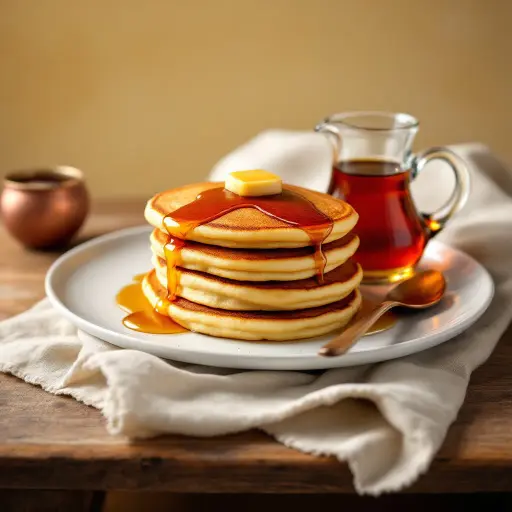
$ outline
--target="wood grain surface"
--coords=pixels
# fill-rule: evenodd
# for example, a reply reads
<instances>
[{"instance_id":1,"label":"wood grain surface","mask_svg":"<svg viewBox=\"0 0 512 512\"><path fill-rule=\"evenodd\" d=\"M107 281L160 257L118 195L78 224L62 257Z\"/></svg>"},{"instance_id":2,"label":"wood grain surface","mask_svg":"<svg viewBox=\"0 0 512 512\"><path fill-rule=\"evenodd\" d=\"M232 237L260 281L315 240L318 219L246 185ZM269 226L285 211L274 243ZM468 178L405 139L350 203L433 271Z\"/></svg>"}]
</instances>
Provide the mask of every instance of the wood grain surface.
<instances>
[{"instance_id":1,"label":"wood grain surface","mask_svg":"<svg viewBox=\"0 0 512 512\"><path fill-rule=\"evenodd\" d=\"M351 477L348 467L330 458L309 456L284 447L258 431L210 439L170 436L131 444L125 439L108 435L100 412L66 397L56 397L8 375L0 375L0 488L78 489L161 490L180 492L306 492L353 492ZM452 492L507 491L512 487L512 349L512 332L509 328L490 360L474 373L465 403L443 446L429 471L407 492ZM1 229L0 234L0 319L22 311L44 296L43 281L46 270L59 252L26 252ZM144 201L97 202L79 241L122 227L143 224L142 210Z\"/></svg>"}]
</instances>

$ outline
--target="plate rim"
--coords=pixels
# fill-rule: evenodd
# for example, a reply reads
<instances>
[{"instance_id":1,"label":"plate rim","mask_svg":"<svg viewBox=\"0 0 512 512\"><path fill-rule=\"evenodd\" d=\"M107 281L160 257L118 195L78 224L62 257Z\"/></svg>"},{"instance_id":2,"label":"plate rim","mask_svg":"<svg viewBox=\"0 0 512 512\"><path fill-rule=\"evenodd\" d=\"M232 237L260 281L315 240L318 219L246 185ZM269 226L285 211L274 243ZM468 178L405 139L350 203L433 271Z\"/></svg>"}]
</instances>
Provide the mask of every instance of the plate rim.
<instances>
[{"instance_id":1,"label":"plate rim","mask_svg":"<svg viewBox=\"0 0 512 512\"><path fill-rule=\"evenodd\" d=\"M456 324L446 327L443 331L422 337L418 337L395 344L388 345L357 352L351 352L335 358L316 357L307 352L287 357L283 355L258 355L251 358L251 354L244 354L242 360L253 359L259 362L237 364L236 355L204 353L199 350L183 349L161 345L162 351L153 341L134 338L128 334L114 331L96 324L80 316L67 307L54 289L53 282L61 268L76 256L98 246L110 243L118 239L138 236L151 231L151 226L139 225L109 232L87 241L71 249L60 256L52 263L46 274L44 284L45 292L53 307L79 329L97 338L121 348L145 351L166 359L198 364L205 364L196 360L205 356L211 359L222 358L230 359L229 364L215 363L215 365L230 368L253 369L264 369L266 360L269 368L287 370L324 369L364 365L404 357L426 350L450 340L465 330L478 320L488 308L494 296L495 290L494 280L486 268L470 255L459 249L437 240L432 240L428 243L456 253L468 259L480 269L488 287L488 293L476 312L466 312ZM141 348L140 344L149 344L150 348ZM297 362L293 365L283 364L293 360ZM199 333L194 333L199 336L210 337ZM283 363L280 369L278 363ZM168 355L171 351L174 355Z\"/></svg>"}]
</instances>

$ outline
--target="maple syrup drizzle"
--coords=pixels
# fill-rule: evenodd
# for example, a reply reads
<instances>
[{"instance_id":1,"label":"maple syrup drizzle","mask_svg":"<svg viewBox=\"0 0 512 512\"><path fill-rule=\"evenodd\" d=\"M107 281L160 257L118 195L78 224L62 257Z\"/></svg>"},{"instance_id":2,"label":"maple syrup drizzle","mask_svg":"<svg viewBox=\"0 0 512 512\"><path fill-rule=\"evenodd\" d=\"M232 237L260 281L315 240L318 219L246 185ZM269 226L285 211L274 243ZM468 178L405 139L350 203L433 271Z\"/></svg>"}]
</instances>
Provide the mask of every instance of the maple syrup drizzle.
<instances>
[{"instance_id":1,"label":"maple syrup drizzle","mask_svg":"<svg viewBox=\"0 0 512 512\"><path fill-rule=\"evenodd\" d=\"M323 276L326 263L326 259L322 251L322 244L332 231L333 221L323 213L309 200L303 196L293 191L284 189L282 193L270 196L252 197L245 197L231 192L222 187L218 187L204 191L198 195L194 201L183 206L165 217L163 223L166 230L170 237L164 249L165 257L167 264L168 300L174 300L177 290L177 277L176 268L180 261L180 253L188 233L197 227L219 218L237 209L248 208L256 209L266 215L303 230L309 237L315 249L314 256L318 280L323 283Z\"/></svg>"},{"instance_id":2,"label":"maple syrup drizzle","mask_svg":"<svg viewBox=\"0 0 512 512\"><path fill-rule=\"evenodd\" d=\"M127 285L120 290L116 297L116 301L119 307L128 314L123 319L122 323L126 327L139 332L154 334L173 334L187 332L185 328L175 322L167 315L165 299L160 299L156 308L153 308L145 296L142 289L142 281L146 274L139 274L133 278L133 282Z\"/></svg>"},{"instance_id":3,"label":"maple syrup drizzle","mask_svg":"<svg viewBox=\"0 0 512 512\"><path fill-rule=\"evenodd\" d=\"M178 277L177 268L181 262L181 251L185 246L185 241L168 235L168 237L163 249L166 263L167 287L167 301L174 301L177 295L179 281Z\"/></svg>"}]
</instances>

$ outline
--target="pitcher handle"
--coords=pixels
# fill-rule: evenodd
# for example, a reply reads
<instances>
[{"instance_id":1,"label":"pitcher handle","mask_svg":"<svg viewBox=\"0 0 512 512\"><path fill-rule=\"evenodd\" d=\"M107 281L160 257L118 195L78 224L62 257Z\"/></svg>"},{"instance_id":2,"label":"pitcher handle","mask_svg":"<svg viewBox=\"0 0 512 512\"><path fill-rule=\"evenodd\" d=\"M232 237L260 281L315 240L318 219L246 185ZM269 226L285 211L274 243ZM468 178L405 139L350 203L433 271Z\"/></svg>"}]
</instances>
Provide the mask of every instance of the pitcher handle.
<instances>
[{"instance_id":1,"label":"pitcher handle","mask_svg":"<svg viewBox=\"0 0 512 512\"><path fill-rule=\"evenodd\" d=\"M433 213L422 213L429 237L434 236L442 230L449 219L463 207L468 198L470 190L470 175L465 163L457 154L445 147L432 147L418 154L413 158L411 167L414 176L421 172L427 163L433 160L441 160L447 163L451 168L454 173L455 179L455 186L448 201Z\"/></svg>"}]
</instances>

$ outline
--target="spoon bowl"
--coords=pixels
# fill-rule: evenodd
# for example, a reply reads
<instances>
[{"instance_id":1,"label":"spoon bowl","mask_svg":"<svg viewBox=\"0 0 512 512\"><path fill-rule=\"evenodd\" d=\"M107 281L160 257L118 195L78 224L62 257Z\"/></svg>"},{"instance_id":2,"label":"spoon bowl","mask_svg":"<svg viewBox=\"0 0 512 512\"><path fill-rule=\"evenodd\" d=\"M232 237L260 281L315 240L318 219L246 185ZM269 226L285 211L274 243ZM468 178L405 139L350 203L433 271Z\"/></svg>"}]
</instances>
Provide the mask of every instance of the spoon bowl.
<instances>
[{"instance_id":1,"label":"spoon bowl","mask_svg":"<svg viewBox=\"0 0 512 512\"><path fill-rule=\"evenodd\" d=\"M399 284L391 289L386 296L384 301L392 301L403 307L421 309L433 306L440 301L444 294L446 289L446 282L442 273L436 270L428 270L418 273L409 279Z\"/></svg>"}]
</instances>

